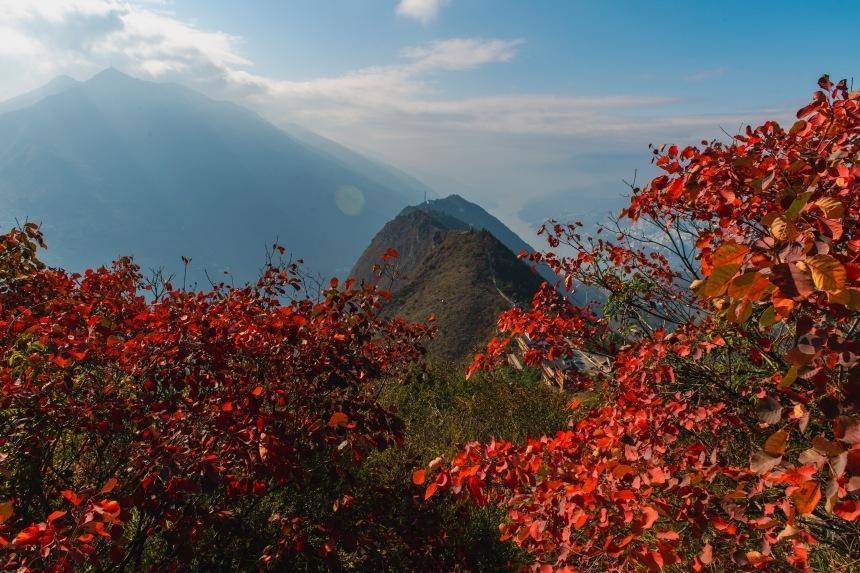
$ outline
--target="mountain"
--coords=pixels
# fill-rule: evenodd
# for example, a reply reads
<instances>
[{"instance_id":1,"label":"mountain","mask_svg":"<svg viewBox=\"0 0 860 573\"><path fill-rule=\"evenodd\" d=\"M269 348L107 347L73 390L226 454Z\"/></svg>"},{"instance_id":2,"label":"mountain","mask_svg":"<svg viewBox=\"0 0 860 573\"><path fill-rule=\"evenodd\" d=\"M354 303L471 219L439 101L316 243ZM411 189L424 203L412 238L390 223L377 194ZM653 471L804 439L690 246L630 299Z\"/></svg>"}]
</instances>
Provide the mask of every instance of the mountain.
<instances>
[{"instance_id":1,"label":"mountain","mask_svg":"<svg viewBox=\"0 0 860 573\"><path fill-rule=\"evenodd\" d=\"M433 211L444 214L477 229L484 229L488 231L517 255L522 251L533 252L533 248L499 220L477 204L469 202L459 195L453 194L446 197L427 201L415 207L427 211Z\"/></svg>"},{"instance_id":2,"label":"mountain","mask_svg":"<svg viewBox=\"0 0 860 573\"><path fill-rule=\"evenodd\" d=\"M177 271L181 255L192 258L190 281L205 282L204 270L220 281L227 270L236 283L254 279L262 266L266 247L277 239L289 252L308 261L309 270L326 275L344 274L376 231L404 207L423 198L423 191L383 178L381 165L372 178L366 169L357 169L355 154L350 162L304 143L238 105L213 100L183 86L142 81L109 69L82 83L60 80L9 105L11 110L0 115L0 224L5 227L24 219L41 222L49 244L46 262L76 269L103 264L120 255L132 254L143 268L166 266Z\"/></svg>"},{"instance_id":3,"label":"mountain","mask_svg":"<svg viewBox=\"0 0 860 573\"><path fill-rule=\"evenodd\" d=\"M63 75L55 78L45 85L39 88L0 103L0 114L26 108L36 103L49 96L58 94L78 85L78 81L68 76Z\"/></svg>"},{"instance_id":4,"label":"mountain","mask_svg":"<svg viewBox=\"0 0 860 573\"><path fill-rule=\"evenodd\" d=\"M443 242L448 231L455 229L468 230L469 226L462 222L448 217L441 213L423 210L415 207L408 207L379 231L354 265L350 276L360 281L373 282L376 278L373 265L381 264L384 255L389 248L395 249L399 254L398 258L389 262L390 266L396 266L396 276L389 275L381 282L388 290L395 292L414 278L414 273L433 249Z\"/></svg>"},{"instance_id":5,"label":"mountain","mask_svg":"<svg viewBox=\"0 0 860 573\"><path fill-rule=\"evenodd\" d=\"M283 128L287 133L305 145L329 157L369 179L389 188L397 189L411 197L418 198L423 196L436 197L435 191L425 184L411 175L396 168L360 154L330 139L324 137L297 124L287 124Z\"/></svg>"},{"instance_id":6,"label":"mountain","mask_svg":"<svg viewBox=\"0 0 860 573\"><path fill-rule=\"evenodd\" d=\"M434 212L438 218L442 213L450 219L461 221L474 229L483 229L489 232L517 255L524 251L528 253L534 252L534 248L503 223L480 206L470 202L458 195L453 194L448 197L426 201L415 208ZM538 274L545 280L551 284L556 284L560 278L552 271L548 265L542 263L535 266ZM583 304L589 300L589 290L580 287L571 295L571 300L577 304Z\"/></svg>"},{"instance_id":7,"label":"mountain","mask_svg":"<svg viewBox=\"0 0 860 573\"><path fill-rule=\"evenodd\" d=\"M464 361L492 336L499 313L511 307L528 303L543 280L488 230L476 228L443 211L429 209L425 203L417 207L409 207L382 228L353 267L351 276L360 280L374 280L373 265L380 263L383 254L390 248L397 250L400 256L391 262L396 265L398 275L381 279L381 285L392 291L392 298L384 310L385 314L401 316L411 321L425 321L430 314L435 316L439 334L428 347L434 357L452 361Z\"/></svg>"},{"instance_id":8,"label":"mountain","mask_svg":"<svg viewBox=\"0 0 860 573\"><path fill-rule=\"evenodd\" d=\"M430 353L438 358L454 361L467 359L492 337L495 331L498 315L513 306L527 304L542 281L534 272L487 230L450 230L421 263L415 271L414 277L395 293L386 312L413 321L425 321L430 314L435 316L439 333L429 346Z\"/></svg>"}]
</instances>

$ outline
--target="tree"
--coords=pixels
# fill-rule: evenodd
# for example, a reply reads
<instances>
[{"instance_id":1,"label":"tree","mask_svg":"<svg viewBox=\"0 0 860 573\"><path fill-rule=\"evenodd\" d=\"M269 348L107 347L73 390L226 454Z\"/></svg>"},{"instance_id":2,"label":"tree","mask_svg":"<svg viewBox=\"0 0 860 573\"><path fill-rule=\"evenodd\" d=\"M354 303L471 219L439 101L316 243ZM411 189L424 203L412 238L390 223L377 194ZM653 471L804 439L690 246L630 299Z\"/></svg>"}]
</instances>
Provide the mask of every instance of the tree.
<instances>
[{"instance_id":1,"label":"tree","mask_svg":"<svg viewBox=\"0 0 860 573\"><path fill-rule=\"evenodd\" d=\"M595 571L660 570L675 565L699 571L712 566L735 570L805 570L828 547L849 561L858 559L860 464L860 373L857 328L860 317L860 94L823 76L811 103L797 113L798 120L788 131L771 120L724 143L714 141L681 149L673 145L654 149L655 163L664 173L641 189L634 187L630 203L615 226L616 240L582 238L578 225L551 223L544 228L551 248L566 246L575 254L536 253L528 258L549 264L571 288L578 283L602 289L607 295L602 318L559 298L546 287L527 310L514 309L499 317L501 334L475 360L469 372L496 365L522 343L526 365L566 364L579 351L597 352L611 357L611 371L586 373L570 366L557 371L565 386L599 394L599 405L572 420L567 430L515 444L505 440L468 443L450 462L427 474L426 498L445 488L482 504L495 503L508 511L501 535L531 552L537 571Z\"/></svg>"}]
</instances>

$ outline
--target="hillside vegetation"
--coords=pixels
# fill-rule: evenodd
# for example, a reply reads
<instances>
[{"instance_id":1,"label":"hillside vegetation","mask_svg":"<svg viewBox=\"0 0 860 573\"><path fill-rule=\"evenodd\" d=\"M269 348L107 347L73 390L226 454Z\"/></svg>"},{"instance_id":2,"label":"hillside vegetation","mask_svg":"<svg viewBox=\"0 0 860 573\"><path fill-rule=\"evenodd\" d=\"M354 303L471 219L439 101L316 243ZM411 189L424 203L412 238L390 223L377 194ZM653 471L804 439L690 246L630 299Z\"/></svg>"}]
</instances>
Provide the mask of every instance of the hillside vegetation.
<instances>
[{"instance_id":1,"label":"hillside vegetation","mask_svg":"<svg viewBox=\"0 0 860 573\"><path fill-rule=\"evenodd\" d=\"M384 311L388 315L401 316L411 321L422 321L433 315L439 334L428 345L428 350L439 359L463 362L491 338L496 326L496 316L516 304L527 304L541 283L541 279L488 231L454 231L446 234L443 239L419 264L411 281L400 288Z\"/></svg>"}]
</instances>

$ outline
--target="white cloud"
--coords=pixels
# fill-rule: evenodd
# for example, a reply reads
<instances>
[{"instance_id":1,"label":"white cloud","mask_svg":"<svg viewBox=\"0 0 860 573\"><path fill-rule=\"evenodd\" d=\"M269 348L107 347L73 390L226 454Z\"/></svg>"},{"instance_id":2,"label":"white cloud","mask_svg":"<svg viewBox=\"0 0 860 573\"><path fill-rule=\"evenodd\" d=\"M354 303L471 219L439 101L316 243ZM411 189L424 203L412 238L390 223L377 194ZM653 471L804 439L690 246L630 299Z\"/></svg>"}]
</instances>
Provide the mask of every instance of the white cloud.
<instances>
[{"instance_id":1,"label":"white cloud","mask_svg":"<svg viewBox=\"0 0 860 573\"><path fill-rule=\"evenodd\" d=\"M486 40L470 38L455 38L446 40L432 42L420 46L407 48L401 51L401 55L413 61L418 70L424 69L429 70L439 69L444 70L465 70L493 62L508 62L516 55L517 47L524 43L523 39L507 40Z\"/></svg>"},{"instance_id":2,"label":"white cloud","mask_svg":"<svg viewBox=\"0 0 860 573\"><path fill-rule=\"evenodd\" d=\"M451 0L400 0L396 9L397 14L406 17L412 18L426 24L436 19L441 8L449 4Z\"/></svg>"},{"instance_id":3,"label":"white cloud","mask_svg":"<svg viewBox=\"0 0 860 573\"><path fill-rule=\"evenodd\" d=\"M0 0L0 76L15 77L4 73L17 71L25 82L34 83L56 74L73 72L84 75L110 65L147 77L185 80L192 76L195 81L219 81L233 69L251 64L237 52L238 38L222 32L206 31L178 19L157 2L131 2L119 0L40 0L36 2L22 2L18 0ZM0 86L0 90L6 90L10 86ZM0 91L0 96L9 95Z\"/></svg>"}]
</instances>

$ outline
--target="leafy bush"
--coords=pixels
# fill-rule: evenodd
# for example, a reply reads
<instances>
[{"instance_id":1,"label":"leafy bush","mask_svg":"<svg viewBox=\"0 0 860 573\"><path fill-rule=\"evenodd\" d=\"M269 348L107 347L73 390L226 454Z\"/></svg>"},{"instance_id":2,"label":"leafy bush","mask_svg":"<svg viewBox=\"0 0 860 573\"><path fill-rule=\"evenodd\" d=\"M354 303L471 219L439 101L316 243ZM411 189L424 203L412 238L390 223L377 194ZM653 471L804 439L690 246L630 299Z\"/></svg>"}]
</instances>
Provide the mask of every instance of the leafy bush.
<instances>
[{"instance_id":1,"label":"leafy bush","mask_svg":"<svg viewBox=\"0 0 860 573\"><path fill-rule=\"evenodd\" d=\"M570 246L574 256L536 253L529 258L549 264L570 286L578 282L605 291L612 314L601 318L561 300L548 289L539 292L528 310L513 309L499 317L502 338L492 341L470 370L492 367L511 352L514 339L525 344L523 362L537 366L563 363L585 350L612 356L612 368L606 373L560 369L569 386L599 390L600 402L567 430L522 441L473 441L432 474L425 496L447 488L459 496L505 509L501 536L532 554L535 571L610 571L718 568L725 571L850 568L860 560L860 500L860 372L857 330L860 315L860 94L823 76L812 102L797 113L798 121L787 131L772 121L738 135L729 143L703 142L702 146L656 148L655 164L665 172L643 189L634 188L629 207L622 214L632 225L618 221L600 230L616 239L582 238L578 225L547 224L549 246Z\"/></svg>"},{"instance_id":2,"label":"leafy bush","mask_svg":"<svg viewBox=\"0 0 860 573\"><path fill-rule=\"evenodd\" d=\"M150 299L140 295L140 271L127 259L80 276L46 268L36 259L36 245L43 242L37 227L30 225L0 237L0 501L0 562L5 570L254 570L260 566L337 566L339 554L357 546L372 547L381 540L367 538L360 522L371 518L339 511L343 496L349 496L349 472L371 453L402 441L403 425L394 413L376 399L378 380L394 377L419 356L427 327L379 318L380 296L375 290L332 283L319 302L285 298L299 283L296 266L269 267L258 284L241 288L219 287L210 292L184 292L170 287Z\"/></svg>"}]
</instances>

